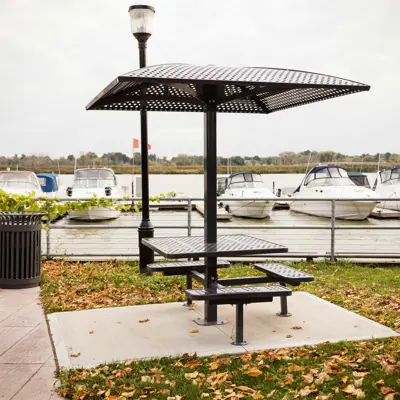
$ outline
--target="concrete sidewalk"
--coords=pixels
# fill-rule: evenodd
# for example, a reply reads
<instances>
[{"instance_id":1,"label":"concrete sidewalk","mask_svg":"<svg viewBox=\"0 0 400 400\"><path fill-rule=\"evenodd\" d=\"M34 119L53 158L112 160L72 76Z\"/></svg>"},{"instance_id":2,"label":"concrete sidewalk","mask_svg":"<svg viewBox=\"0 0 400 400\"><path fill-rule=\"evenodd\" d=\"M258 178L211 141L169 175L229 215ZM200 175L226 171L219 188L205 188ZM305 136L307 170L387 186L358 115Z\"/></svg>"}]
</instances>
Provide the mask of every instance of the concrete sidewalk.
<instances>
[{"instance_id":1,"label":"concrete sidewalk","mask_svg":"<svg viewBox=\"0 0 400 400\"><path fill-rule=\"evenodd\" d=\"M54 391L56 380L54 376L56 368L53 352L43 311L38 303L39 287L19 290L0 290L0 400L49 400L62 399Z\"/></svg>"}]
</instances>

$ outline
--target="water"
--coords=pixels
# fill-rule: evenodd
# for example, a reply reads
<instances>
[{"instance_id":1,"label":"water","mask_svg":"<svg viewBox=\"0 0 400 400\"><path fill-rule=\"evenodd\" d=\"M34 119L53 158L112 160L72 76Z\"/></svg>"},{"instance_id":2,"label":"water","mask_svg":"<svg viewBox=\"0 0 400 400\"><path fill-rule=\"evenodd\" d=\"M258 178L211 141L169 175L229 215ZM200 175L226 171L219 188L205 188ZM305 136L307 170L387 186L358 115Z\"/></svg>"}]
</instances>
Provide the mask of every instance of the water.
<instances>
[{"instance_id":1,"label":"water","mask_svg":"<svg viewBox=\"0 0 400 400\"><path fill-rule=\"evenodd\" d=\"M169 174L164 175L149 175L150 196L155 196L162 193L175 192L181 192L188 197L203 197L204 193L204 185L203 187L204 176L199 174L179 174L175 175ZM276 189L286 187L295 187L299 186L305 174L263 174L262 177L266 186L272 190L274 183ZM120 175L117 175L117 180L118 186L127 186L131 189L132 176L127 174ZM60 175L60 180L62 185L68 186L72 186L73 177L72 173L67 175ZM376 173L371 173L366 175L368 176L370 184L374 181Z\"/></svg>"},{"instance_id":2,"label":"water","mask_svg":"<svg viewBox=\"0 0 400 400\"><path fill-rule=\"evenodd\" d=\"M261 220L233 218L231 222L219 222L219 232L223 234L248 234L288 246L290 252L306 254L327 254L330 250L331 232L329 219L310 216L287 210L274 210L269 218ZM125 213L115 221L99 222L104 225L123 226L125 229L110 229L106 230L96 229L96 223L82 223L86 226L90 225L90 229L51 229L50 248L52 254L99 255L106 256L112 254L138 254L137 228L141 219L140 214ZM370 218L364 221L336 221L336 226L347 225L363 226L363 230L336 230L336 251L344 253L352 252L375 253L397 253L400 247L400 220L379 220ZM189 197L203 197L203 175L171 175L150 175L150 195L156 195L172 191L180 192ZM156 229L155 236L184 236L188 234L187 229L183 228L187 223L188 216L186 211L161 211L151 210L151 220L156 227L164 227ZM286 187L297 187L303 178L304 174L264 174L262 179L271 190L275 181L275 189ZM191 216L193 228L192 235L203 235L203 218L194 211ZM117 175L118 185L131 187L132 175ZM373 230L368 228L376 225L399 225L399 230ZM65 218L57 222L58 227L83 224ZM73 175L60 175L61 184L68 186L72 185ZM235 225L254 225L250 230L234 229L229 227ZM305 225L319 225L318 229L306 230L294 228ZM264 229L275 225L293 229ZM370 184L375 180L375 174L368 174ZM171 226L182 227L174 230Z\"/></svg>"}]
</instances>

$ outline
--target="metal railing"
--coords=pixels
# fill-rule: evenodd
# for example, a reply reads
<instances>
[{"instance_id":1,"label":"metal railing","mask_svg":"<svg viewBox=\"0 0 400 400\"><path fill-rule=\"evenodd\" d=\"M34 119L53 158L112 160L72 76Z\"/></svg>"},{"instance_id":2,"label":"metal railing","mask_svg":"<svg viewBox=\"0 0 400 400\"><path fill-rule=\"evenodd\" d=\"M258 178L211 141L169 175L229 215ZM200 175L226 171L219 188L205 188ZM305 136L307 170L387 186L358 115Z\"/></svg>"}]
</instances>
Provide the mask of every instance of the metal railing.
<instances>
[{"instance_id":1,"label":"metal railing","mask_svg":"<svg viewBox=\"0 0 400 400\"><path fill-rule=\"evenodd\" d=\"M259 220L236 218L233 221L218 223L218 230L233 231L252 231L251 235L268 236L268 241L278 236L269 233L281 231L307 232L305 247L312 247L312 241L324 241L323 247L327 245L326 251L291 251L289 246L289 253L272 255L271 258L285 257L310 259L325 257L334 262L336 258L355 258L396 259L400 258L400 219L370 223L342 221L337 218L337 208L343 202L369 202L373 201L386 202L400 201L400 199L388 198L371 199L359 198L331 198L327 199L309 198L233 198L219 197L216 202L228 205L238 201L253 204L258 203L292 201L310 202L309 210L311 215L317 211L310 206L314 203L320 207L322 202L330 205L330 213L329 218L318 218L288 211L284 215L278 211L272 212L271 218ZM47 223L44 257L70 257L86 259L90 257L101 257L110 258L125 257L129 258L138 257L136 232L140 218L140 214L135 214L137 218L136 223L120 224L117 219L114 223L79 224ZM95 243L103 252L75 252L67 249L56 251L51 247L54 234L56 230L61 231L75 230L79 232L117 230L134 230L133 234L128 238L124 237L120 244L116 238L114 242L131 248L136 240L135 250L126 252L104 251L104 246L108 245L109 239L105 238L103 242L101 238ZM180 204L182 210L173 212L166 216L165 223L161 217L154 218L154 211L151 216L154 226L156 235L161 231L173 230L176 237L175 231L180 231L190 236L196 231L204 230L204 224L199 224L199 218L194 218L194 207L198 205L201 212L202 198L186 198L178 198L160 199L159 208L167 203ZM364 235L369 238L365 243L360 239L358 251L345 251L338 249L337 241L339 232L364 231ZM371 233L383 230L396 233L388 239L394 241L388 249L380 251L365 247L372 246L379 247L379 243L384 243L382 238ZM293 242L298 235L290 236L282 233L278 243L288 245L281 241ZM139 202L141 198L120 199L120 201ZM273 219L280 214L279 223L275 224ZM350 241L354 239L345 236L339 240ZM175 223L178 213L180 224ZM69 201L78 199L67 198L62 200ZM328 232L329 236L325 238L323 232ZM152 203L152 207L157 207L157 203ZM298 215L304 216L299 220ZM58 241L62 243L59 236ZM301 244L294 246L298 248Z\"/></svg>"}]
</instances>

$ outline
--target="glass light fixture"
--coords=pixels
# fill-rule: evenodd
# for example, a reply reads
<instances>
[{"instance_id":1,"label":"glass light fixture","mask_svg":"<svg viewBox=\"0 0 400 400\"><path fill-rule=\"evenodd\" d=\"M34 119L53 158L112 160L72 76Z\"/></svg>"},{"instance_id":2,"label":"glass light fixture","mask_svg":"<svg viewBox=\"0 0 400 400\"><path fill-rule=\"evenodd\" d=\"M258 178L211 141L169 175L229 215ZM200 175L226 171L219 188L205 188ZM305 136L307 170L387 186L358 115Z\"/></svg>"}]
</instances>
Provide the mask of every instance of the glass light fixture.
<instances>
[{"instance_id":1,"label":"glass light fixture","mask_svg":"<svg viewBox=\"0 0 400 400\"><path fill-rule=\"evenodd\" d=\"M147 5L134 5L129 7L128 11L130 15L131 28L132 34L136 36L138 34L144 34L150 36L152 33L153 23L153 19L155 11L154 7Z\"/></svg>"}]
</instances>

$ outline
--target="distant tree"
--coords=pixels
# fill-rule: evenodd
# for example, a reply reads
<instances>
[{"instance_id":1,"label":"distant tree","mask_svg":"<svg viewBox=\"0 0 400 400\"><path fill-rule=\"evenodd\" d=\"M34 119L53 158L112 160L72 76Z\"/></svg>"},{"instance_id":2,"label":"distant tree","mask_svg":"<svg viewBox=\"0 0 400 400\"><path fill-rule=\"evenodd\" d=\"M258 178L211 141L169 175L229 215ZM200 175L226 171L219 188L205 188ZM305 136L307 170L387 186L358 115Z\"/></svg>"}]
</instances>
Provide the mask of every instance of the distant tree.
<instances>
[{"instance_id":1,"label":"distant tree","mask_svg":"<svg viewBox=\"0 0 400 400\"><path fill-rule=\"evenodd\" d=\"M74 155L71 154L67 156L67 160L70 161L74 161L75 159Z\"/></svg>"},{"instance_id":2,"label":"distant tree","mask_svg":"<svg viewBox=\"0 0 400 400\"><path fill-rule=\"evenodd\" d=\"M386 152L384 155L385 160L388 162L389 161L391 157L391 153L390 152Z\"/></svg>"},{"instance_id":3,"label":"distant tree","mask_svg":"<svg viewBox=\"0 0 400 400\"><path fill-rule=\"evenodd\" d=\"M320 162L330 162L334 161L336 152L331 151L324 151L319 153Z\"/></svg>"}]
</instances>

